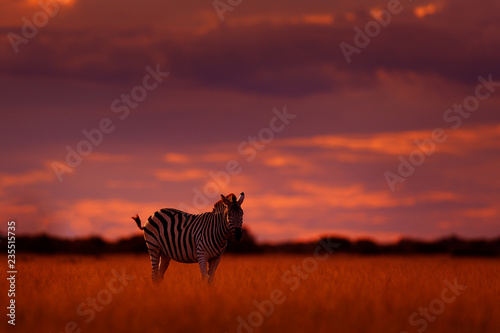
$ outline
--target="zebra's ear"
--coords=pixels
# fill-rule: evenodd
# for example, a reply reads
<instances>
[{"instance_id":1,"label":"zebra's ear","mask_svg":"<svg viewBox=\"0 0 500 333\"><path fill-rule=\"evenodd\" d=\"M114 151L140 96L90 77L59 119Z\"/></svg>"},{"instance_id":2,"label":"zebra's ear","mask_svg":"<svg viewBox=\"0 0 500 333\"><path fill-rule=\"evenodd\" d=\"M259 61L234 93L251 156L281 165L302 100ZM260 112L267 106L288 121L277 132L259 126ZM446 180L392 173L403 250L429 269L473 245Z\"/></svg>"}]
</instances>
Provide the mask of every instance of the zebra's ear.
<instances>
[{"instance_id":1,"label":"zebra's ear","mask_svg":"<svg viewBox=\"0 0 500 333\"><path fill-rule=\"evenodd\" d=\"M239 197L237 202L239 206L240 205L243 203L244 199L244 194L242 191Z\"/></svg>"},{"instance_id":2,"label":"zebra's ear","mask_svg":"<svg viewBox=\"0 0 500 333\"><path fill-rule=\"evenodd\" d=\"M228 206L232 203L222 194L221 193L221 198L223 203L227 206Z\"/></svg>"}]
</instances>

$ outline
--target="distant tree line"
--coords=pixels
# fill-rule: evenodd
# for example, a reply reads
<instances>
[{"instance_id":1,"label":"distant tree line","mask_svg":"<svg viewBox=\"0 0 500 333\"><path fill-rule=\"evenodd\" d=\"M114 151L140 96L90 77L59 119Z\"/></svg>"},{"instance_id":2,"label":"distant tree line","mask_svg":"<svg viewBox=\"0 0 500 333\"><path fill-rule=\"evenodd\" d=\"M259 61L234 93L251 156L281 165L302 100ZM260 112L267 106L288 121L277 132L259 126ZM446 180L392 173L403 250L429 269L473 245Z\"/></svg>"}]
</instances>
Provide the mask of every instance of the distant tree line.
<instances>
[{"instance_id":1,"label":"distant tree line","mask_svg":"<svg viewBox=\"0 0 500 333\"><path fill-rule=\"evenodd\" d=\"M368 239L353 241L340 237L324 237L315 241L298 243L294 242L287 242L276 244L260 244L256 242L254 236L247 230L243 228L243 238L238 244L230 239L227 251L228 253L251 254L284 253L297 254L312 254L320 242L339 243L336 253L343 253L367 255L398 254L402 255L419 254L427 255L436 254L448 254L456 256L486 256L491 257L500 256L500 237L492 240L477 239L473 240L467 240L452 236L430 242L412 239L404 239L398 242L390 244L380 244ZM134 236L114 242L108 242L98 236L76 239L65 239L42 234L33 236L16 236L16 253L58 254L87 254L92 255L120 253L148 253L143 236ZM7 249L6 235L1 234L0 239L0 246L5 254Z\"/></svg>"}]
</instances>

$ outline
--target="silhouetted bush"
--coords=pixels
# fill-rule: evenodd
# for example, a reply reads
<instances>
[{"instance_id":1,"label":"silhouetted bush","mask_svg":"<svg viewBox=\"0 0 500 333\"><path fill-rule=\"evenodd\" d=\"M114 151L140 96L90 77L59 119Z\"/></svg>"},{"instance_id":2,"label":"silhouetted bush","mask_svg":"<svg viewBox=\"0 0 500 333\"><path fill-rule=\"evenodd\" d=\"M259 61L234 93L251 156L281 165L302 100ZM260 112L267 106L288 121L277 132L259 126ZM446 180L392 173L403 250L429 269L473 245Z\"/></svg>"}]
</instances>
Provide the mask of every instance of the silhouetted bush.
<instances>
[{"instance_id":1,"label":"silhouetted bush","mask_svg":"<svg viewBox=\"0 0 500 333\"><path fill-rule=\"evenodd\" d=\"M485 257L500 256L500 237L493 240L484 240L480 239L470 240L463 240L455 236L439 239L433 242L410 239L403 239L396 243L381 245L369 239L365 239L352 242L347 239L339 237L324 237L315 242L287 242L276 244L258 244L252 234L245 227L242 231L243 235L241 242L229 241L227 252L232 253L274 253L313 254L318 245L322 242L333 243L339 243L334 253L347 253L367 255L388 254L426 254L448 254L456 256L481 256ZM108 242L97 236L77 239L66 239L54 237L44 234L33 236L16 236L16 253L25 252L44 254L77 254L96 255L110 253L147 253L147 248L143 236L139 235L113 242ZM0 235L0 246L4 254L7 250L7 239L5 235Z\"/></svg>"},{"instance_id":2,"label":"silhouetted bush","mask_svg":"<svg viewBox=\"0 0 500 333\"><path fill-rule=\"evenodd\" d=\"M228 253L261 253L262 251L260 247L257 244L254 237L247 228L242 228L242 236L241 241L237 242L231 238L228 243L226 251Z\"/></svg>"},{"instance_id":3,"label":"silhouetted bush","mask_svg":"<svg viewBox=\"0 0 500 333\"><path fill-rule=\"evenodd\" d=\"M323 237L316 243L319 245L323 242L330 243L330 244L334 243L339 244L335 251L337 253L347 253L352 251L352 243L347 239L339 237Z\"/></svg>"},{"instance_id":4,"label":"silhouetted bush","mask_svg":"<svg viewBox=\"0 0 500 333\"><path fill-rule=\"evenodd\" d=\"M370 240L364 239L365 240L360 240L355 242L352 246L352 252L362 254L379 254L381 251L379 246L374 242Z\"/></svg>"}]
</instances>

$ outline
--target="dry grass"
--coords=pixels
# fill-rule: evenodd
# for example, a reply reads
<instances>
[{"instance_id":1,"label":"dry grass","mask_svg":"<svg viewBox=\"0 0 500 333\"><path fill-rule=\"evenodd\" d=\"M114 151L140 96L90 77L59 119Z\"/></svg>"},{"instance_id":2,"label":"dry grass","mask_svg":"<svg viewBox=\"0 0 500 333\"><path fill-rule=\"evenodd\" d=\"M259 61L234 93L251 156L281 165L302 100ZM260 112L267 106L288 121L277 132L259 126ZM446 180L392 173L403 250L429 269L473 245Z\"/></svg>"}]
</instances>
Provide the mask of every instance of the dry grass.
<instances>
[{"instance_id":1,"label":"dry grass","mask_svg":"<svg viewBox=\"0 0 500 333\"><path fill-rule=\"evenodd\" d=\"M16 332L65 332L65 325L72 320L79 326L69 332L145 332L238 332L238 318L259 320L254 303L270 299L271 292L277 288L283 292L284 302L275 306L272 314L264 319L260 327L250 329L256 332L402 332L417 332L423 325L411 326L408 322L410 315L421 307L428 307L431 301L441 297L445 278L451 282L457 277L459 283L469 286L426 327L425 332L467 332L500 333L500 261L496 259L460 259L444 257L374 257L334 256L318 264L317 268L304 278L296 290L291 290L297 280L283 281L283 273L302 263L304 256L223 256L213 286L203 286L197 265L172 262L161 285L155 287L150 281L150 268L147 254L139 256L75 257L65 256L18 256ZM76 311L80 303L87 302L88 297L96 297L114 277L112 269L135 276L122 291L113 295L109 303L87 324L90 314L79 315ZM7 284L5 278L0 282L2 294L6 294ZM5 318L1 326L13 332L13 327L6 324ZM250 330L239 328L242 333Z\"/></svg>"}]
</instances>

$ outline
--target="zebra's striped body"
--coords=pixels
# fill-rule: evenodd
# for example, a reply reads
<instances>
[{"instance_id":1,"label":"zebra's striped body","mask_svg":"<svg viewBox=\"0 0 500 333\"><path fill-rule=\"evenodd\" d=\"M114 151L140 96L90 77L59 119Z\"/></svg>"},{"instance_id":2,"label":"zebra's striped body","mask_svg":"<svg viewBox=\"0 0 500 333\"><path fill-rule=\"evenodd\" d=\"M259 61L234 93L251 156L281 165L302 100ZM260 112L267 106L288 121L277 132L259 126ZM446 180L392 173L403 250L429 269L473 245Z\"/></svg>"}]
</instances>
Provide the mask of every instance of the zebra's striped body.
<instances>
[{"instance_id":1,"label":"zebra's striped body","mask_svg":"<svg viewBox=\"0 0 500 333\"><path fill-rule=\"evenodd\" d=\"M148 222L142 227L138 216L133 218L141 229L144 230L144 235L152 263L152 278L154 282L158 282L162 279L171 259L183 263L198 263L204 280L207 276L211 282L221 256L227 246L227 240L233 233L237 239L241 237L241 230L243 213L240 206L244 198L243 192L237 201L233 193L226 197L222 196L221 200L214 205L213 211L195 215L175 209L161 209L148 218ZM211 264L207 275L207 263Z\"/></svg>"},{"instance_id":2,"label":"zebra's striped body","mask_svg":"<svg viewBox=\"0 0 500 333\"><path fill-rule=\"evenodd\" d=\"M159 244L161 251L173 260L184 263L193 263L197 262L197 252L204 251L207 253L207 259L211 259L222 254L226 247L227 243L227 237L230 231L226 224L218 222L223 219L222 212L217 214L209 213L205 213L197 215L193 215L174 209L163 209L154 213L148 220L144 228L145 237L148 245L155 246Z\"/></svg>"}]
</instances>

